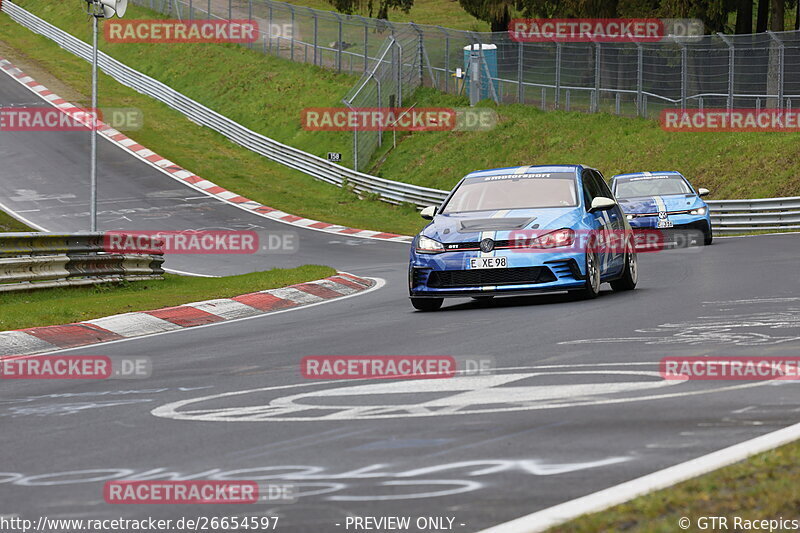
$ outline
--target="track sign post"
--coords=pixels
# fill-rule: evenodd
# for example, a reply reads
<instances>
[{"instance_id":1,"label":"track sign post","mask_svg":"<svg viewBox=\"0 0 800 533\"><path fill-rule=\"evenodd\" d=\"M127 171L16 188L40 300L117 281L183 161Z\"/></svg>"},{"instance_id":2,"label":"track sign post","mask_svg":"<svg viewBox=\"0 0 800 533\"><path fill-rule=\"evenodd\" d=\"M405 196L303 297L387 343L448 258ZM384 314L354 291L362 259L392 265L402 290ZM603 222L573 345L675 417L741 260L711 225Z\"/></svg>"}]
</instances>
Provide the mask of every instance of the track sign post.
<instances>
[{"instance_id":1,"label":"track sign post","mask_svg":"<svg viewBox=\"0 0 800 533\"><path fill-rule=\"evenodd\" d=\"M128 0L87 0L87 11L93 20L93 43L92 66L92 101L91 105L92 113L95 113L90 129L91 141L90 182L90 231L97 231L97 118L96 114L97 106L97 74L98 52L98 22L100 18L123 17L126 11Z\"/></svg>"}]
</instances>

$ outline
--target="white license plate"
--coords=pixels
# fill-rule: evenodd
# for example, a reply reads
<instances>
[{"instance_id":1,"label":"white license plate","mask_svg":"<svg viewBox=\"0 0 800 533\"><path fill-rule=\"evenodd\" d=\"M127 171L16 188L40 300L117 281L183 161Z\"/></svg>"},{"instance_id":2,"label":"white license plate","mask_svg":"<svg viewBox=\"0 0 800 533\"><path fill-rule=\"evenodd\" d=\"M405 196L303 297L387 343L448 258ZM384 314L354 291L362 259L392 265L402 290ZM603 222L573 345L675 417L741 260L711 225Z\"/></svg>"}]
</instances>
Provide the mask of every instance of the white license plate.
<instances>
[{"instance_id":1,"label":"white license plate","mask_svg":"<svg viewBox=\"0 0 800 533\"><path fill-rule=\"evenodd\" d=\"M674 226L673 222L667 219L660 219L657 224L657 228L671 228Z\"/></svg>"},{"instance_id":2,"label":"white license plate","mask_svg":"<svg viewBox=\"0 0 800 533\"><path fill-rule=\"evenodd\" d=\"M479 269L502 268L507 268L507 258L503 256L504 257L488 257L470 258L470 269Z\"/></svg>"}]
</instances>

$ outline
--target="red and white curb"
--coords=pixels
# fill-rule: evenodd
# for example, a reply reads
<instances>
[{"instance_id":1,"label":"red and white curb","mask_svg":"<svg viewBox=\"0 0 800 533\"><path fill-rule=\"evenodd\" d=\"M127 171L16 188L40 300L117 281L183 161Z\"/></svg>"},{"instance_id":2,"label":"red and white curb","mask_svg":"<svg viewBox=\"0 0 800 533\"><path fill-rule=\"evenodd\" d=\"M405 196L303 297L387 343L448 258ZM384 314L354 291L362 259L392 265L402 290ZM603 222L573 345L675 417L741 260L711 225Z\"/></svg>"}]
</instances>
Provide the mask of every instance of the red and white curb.
<instances>
[{"instance_id":1,"label":"red and white curb","mask_svg":"<svg viewBox=\"0 0 800 533\"><path fill-rule=\"evenodd\" d=\"M359 229L318 221L291 214L272 208L228 190L196 175L146 148L124 134L100 121L97 129L101 136L173 178L207 195L263 217L283 223L318 231L356 237L398 242L411 242L412 237L391 233ZM61 111L76 119L88 123L82 115L85 111L60 97L23 72L6 59L0 57L0 69L31 91Z\"/></svg>"},{"instance_id":2,"label":"red and white curb","mask_svg":"<svg viewBox=\"0 0 800 533\"><path fill-rule=\"evenodd\" d=\"M28 355L160 333L187 328L252 317L292 308L296 308L352 295L373 288L378 283L374 280L362 278L342 272L324 279L222 299L215 299L148 311L125 313L72 324L29 328L20 330L0 332L0 356L17 355Z\"/></svg>"}]
</instances>

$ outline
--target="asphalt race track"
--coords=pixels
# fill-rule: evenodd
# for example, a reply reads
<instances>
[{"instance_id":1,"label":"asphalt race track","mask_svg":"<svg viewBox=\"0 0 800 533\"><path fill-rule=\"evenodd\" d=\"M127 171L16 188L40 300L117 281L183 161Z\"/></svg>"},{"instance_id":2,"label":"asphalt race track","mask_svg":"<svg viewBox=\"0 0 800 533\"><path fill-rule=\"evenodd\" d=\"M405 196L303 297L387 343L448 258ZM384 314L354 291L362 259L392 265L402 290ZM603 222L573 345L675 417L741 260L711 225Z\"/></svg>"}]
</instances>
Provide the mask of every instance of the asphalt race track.
<instances>
[{"instance_id":1,"label":"asphalt race track","mask_svg":"<svg viewBox=\"0 0 800 533\"><path fill-rule=\"evenodd\" d=\"M657 362L665 356L794 356L800 347L798 235L719 239L711 248L640 254L640 286L630 294L605 291L594 301L574 302L559 294L476 302L455 299L437 313L414 313L407 299L406 268L407 245L346 238L282 225L200 195L103 140L99 142L101 229L261 228L298 231L301 239L298 254L277 256L180 256L167 260L169 268L207 274L223 274L310 263L327 264L360 275L385 279L385 287L349 299L285 313L63 352L73 354L152 357L153 377L135 381L3 381L0 399L1 435L0 514L52 518L167 518L269 514L280 516L279 530L290 532L345 531L346 516L452 517L454 531L476 531L613 485L798 422L797 382L662 381ZM74 231L87 227L88 170L85 134L16 134L0 138L0 202L49 230ZM170 478L243 479L293 485L300 495L295 503L242 506L108 505L102 495L105 480ZM364 382L312 382L301 377L299 362L306 355L449 355L493 358L497 372L442 380ZM35 103L33 95L5 76L0 77L1 103Z\"/></svg>"}]
</instances>

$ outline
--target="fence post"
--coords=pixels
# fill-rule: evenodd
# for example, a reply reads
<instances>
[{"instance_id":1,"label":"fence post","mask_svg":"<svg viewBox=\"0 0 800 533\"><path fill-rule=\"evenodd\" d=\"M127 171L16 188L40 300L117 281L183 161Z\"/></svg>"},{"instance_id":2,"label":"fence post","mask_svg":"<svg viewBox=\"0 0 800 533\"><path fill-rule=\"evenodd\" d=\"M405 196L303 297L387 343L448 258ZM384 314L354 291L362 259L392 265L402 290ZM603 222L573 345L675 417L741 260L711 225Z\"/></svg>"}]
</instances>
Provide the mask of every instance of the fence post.
<instances>
[{"instance_id":1,"label":"fence post","mask_svg":"<svg viewBox=\"0 0 800 533\"><path fill-rule=\"evenodd\" d=\"M555 86L556 84L554 103L555 109L559 109L560 105L561 72L562 54L562 44L560 41L556 41L556 57L555 80Z\"/></svg>"},{"instance_id":2,"label":"fence post","mask_svg":"<svg viewBox=\"0 0 800 533\"><path fill-rule=\"evenodd\" d=\"M444 68L444 92L447 93L448 91L450 74L449 73L449 51L450 45L449 34L446 29L440 26L435 26L438 28L445 34L445 45Z\"/></svg>"},{"instance_id":3,"label":"fence post","mask_svg":"<svg viewBox=\"0 0 800 533\"><path fill-rule=\"evenodd\" d=\"M271 53L272 44L271 33L272 26L273 20L273 11L272 4L269 4L268 15L268 28L267 33L269 44L269 52Z\"/></svg>"},{"instance_id":4,"label":"fence post","mask_svg":"<svg viewBox=\"0 0 800 533\"><path fill-rule=\"evenodd\" d=\"M735 56L735 49L732 40L722 33L716 33L728 47L728 93L726 103L727 110L729 111L733 108L734 90Z\"/></svg>"},{"instance_id":5,"label":"fence post","mask_svg":"<svg viewBox=\"0 0 800 533\"><path fill-rule=\"evenodd\" d=\"M227 18L229 22L232 18L232 0L228 0L228 16Z\"/></svg>"},{"instance_id":6,"label":"fence post","mask_svg":"<svg viewBox=\"0 0 800 533\"><path fill-rule=\"evenodd\" d=\"M383 106L381 91L381 83L379 78L373 76L373 78L377 84L377 107L382 108ZM377 133L377 141L378 147L382 147L382 131L380 127L380 123L379 122Z\"/></svg>"},{"instance_id":7,"label":"fence post","mask_svg":"<svg viewBox=\"0 0 800 533\"><path fill-rule=\"evenodd\" d=\"M294 32L293 30L290 39L290 59L294 62L295 47L295 43ZM291 25L293 29L295 26L295 12L294 7L289 4L286 4L289 8L291 12Z\"/></svg>"},{"instance_id":8,"label":"fence post","mask_svg":"<svg viewBox=\"0 0 800 533\"><path fill-rule=\"evenodd\" d=\"M621 93L617 92L615 94L615 111L616 115L620 115L621 113Z\"/></svg>"},{"instance_id":9,"label":"fence post","mask_svg":"<svg viewBox=\"0 0 800 533\"><path fill-rule=\"evenodd\" d=\"M523 104L524 100L523 72L523 60L524 54L523 43L520 39L518 42L518 67L517 71L518 83L518 102Z\"/></svg>"},{"instance_id":10,"label":"fence post","mask_svg":"<svg viewBox=\"0 0 800 533\"><path fill-rule=\"evenodd\" d=\"M777 85L778 93L778 108L783 108L784 92L784 70L785 46L782 40L772 31L768 30L768 33L771 38L778 43L778 81Z\"/></svg>"},{"instance_id":11,"label":"fence post","mask_svg":"<svg viewBox=\"0 0 800 533\"><path fill-rule=\"evenodd\" d=\"M369 59L368 52L368 41L369 25L363 17L358 17L361 19L364 26L364 72L366 72L368 68Z\"/></svg>"},{"instance_id":12,"label":"fence post","mask_svg":"<svg viewBox=\"0 0 800 533\"><path fill-rule=\"evenodd\" d=\"M636 94L637 116L643 116L643 98L642 100L643 92L643 48L641 44L637 42L636 44L637 48L637 92Z\"/></svg>"},{"instance_id":13,"label":"fence post","mask_svg":"<svg viewBox=\"0 0 800 533\"><path fill-rule=\"evenodd\" d=\"M253 11L252 0L248 0L248 20L251 21L253 20ZM253 42L248 42L248 46L251 50L253 47Z\"/></svg>"},{"instance_id":14,"label":"fence post","mask_svg":"<svg viewBox=\"0 0 800 533\"><path fill-rule=\"evenodd\" d=\"M314 65L318 65L318 54L319 50L318 43L318 18L316 12L309 7L309 12L312 14L314 22L314 29L313 44L314 50L313 59Z\"/></svg>"},{"instance_id":15,"label":"fence post","mask_svg":"<svg viewBox=\"0 0 800 533\"><path fill-rule=\"evenodd\" d=\"M338 29L337 52L337 72L341 72L342 70L343 37L343 25L342 20L339 14L334 13L337 19L338 23Z\"/></svg>"},{"instance_id":16,"label":"fence post","mask_svg":"<svg viewBox=\"0 0 800 533\"><path fill-rule=\"evenodd\" d=\"M688 58L688 50L686 45L681 45L681 109L684 110L686 109L687 94L687 82L688 84L687 76L688 64L687 66Z\"/></svg>"},{"instance_id":17,"label":"fence post","mask_svg":"<svg viewBox=\"0 0 800 533\"><path fill-rule=\"evenodd\" d=\"M600 74L601 70L600 68L601 50L599 42L594 42L595 48L595 67L594 80L595 84L594 93L594 99L593 99L591 112L599 112L599 102L600 80Z\"/></svg>"},{"instance_id":18,"label":"fence post","mask_svg":"<svg viewBox=\"0 0 800 533\"><path fill-rule=\"evenodd\" d=\"M565 109L568 113L570 110L570 90L566 88L565 97Z\"/></svg>"},{"instance_id":19,"label":"fence post","mask_svg":"<svg viewBox=\"0 0 800 533\"><path fill-rule=\"evenodd\" d=\"M188 18L189 20L193 20L193 0L189 0L189 14Z\"/></svg>"},{"instance_id":20,"label":"fence post","mask_svg":"<svg viewBox=\"0 0 800 533\"><path fill-rule=\"evenodd\" d=\"M211 4L211 0L208 0L207 5L207 20L210 20L211 18L212 7Z\"/></svg>"}]
</instances>

